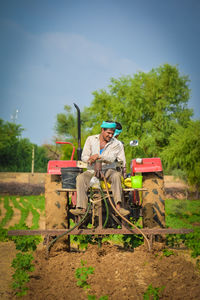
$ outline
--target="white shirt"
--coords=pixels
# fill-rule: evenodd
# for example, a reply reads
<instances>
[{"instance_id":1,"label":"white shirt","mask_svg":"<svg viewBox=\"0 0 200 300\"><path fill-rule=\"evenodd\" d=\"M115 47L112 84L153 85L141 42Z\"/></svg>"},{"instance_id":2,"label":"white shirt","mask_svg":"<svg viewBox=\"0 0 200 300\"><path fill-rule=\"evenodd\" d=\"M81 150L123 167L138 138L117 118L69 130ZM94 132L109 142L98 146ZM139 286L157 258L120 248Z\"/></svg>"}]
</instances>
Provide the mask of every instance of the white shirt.
<instances>
[{"instance_id":1,"label":"white shirt","mask_svg":"<svg viewBox=\"0 0 200 300\"><path fill-rule=\"evenodd\" d=\"M83 162L87 162L90 157L91 156L95 154L99 154L99 157L112 163L117 160L118 161L123 161L123 165L125 168L126 164L126 161L123 144L115 138L113 136L111 139L105 146L103 151L101 155L100 154L100 140L99 138L100 134L96 135L93 135L88 137L86 140L81 157Z\"/></svg>"}]
</instances>

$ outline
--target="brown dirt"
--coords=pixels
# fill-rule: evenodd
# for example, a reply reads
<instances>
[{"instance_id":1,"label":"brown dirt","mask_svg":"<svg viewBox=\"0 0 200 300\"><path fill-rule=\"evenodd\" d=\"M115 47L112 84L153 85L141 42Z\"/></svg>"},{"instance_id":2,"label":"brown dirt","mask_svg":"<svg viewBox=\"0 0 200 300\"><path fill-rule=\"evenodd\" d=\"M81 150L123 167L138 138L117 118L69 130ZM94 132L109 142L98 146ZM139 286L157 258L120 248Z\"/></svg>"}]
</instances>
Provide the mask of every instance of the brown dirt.
<instances>
[{"instance_id":1,"label":"brown dirt","mask_svg":"<svg viewBox=\"0 0 200 300\"><path fill-rule=\"evenodd\" d=\"M169 257L164 257L161 250L163 244L155 243L152 253L148 253L144 245L137 248L133 251L129 251L114 245L104 244L100 250L96 245L90 245L87 251L79 252L75 249L70 253L66 252L62 243L56 243L51 251L49 260L46 260L45 255L46 246L40 245L35 253L35 271L30 274L31 278L28 285L29 291L27 295L21 298L24 300L35 299L40 300L66 300L87 299L88 294L96 295L97 299L102 296L107 295L109 300L128 299L143 299L143 295L147 288L151 283L153 287L165 287L160 298L161 299L193 299L197 300L200 299L200 272L191 258L188 250L173 250L175 254ZM12 279L12 272L11 263L16 254L15 245L11 242L0 243L0 255L1 259L0 266L1 270L0 275L0 299L3 300L19 299L14 294L10 287ZM87 261L87 266L91 266L95 268L94 274L90 275L88 281L92 289L85 291L76 285L75 270L81 267L81 260ZM41 228L44 228L44 219L42 219ZM5 212L2 206L1 213Z\"/></svg>"},{"instance_id":2,"label":"brown dirt","mask_svg":"<svg viewBox=\"0 0 200 300\"><path fill-rule=\"evenodd\" d=\"M12 299L13 293L11 286L12 276L13 270L11 266L12 261L14 257L15 257L17 252L15 246L16 245L12 242L1 242L0 245L0 258L1 256L0 265L0 271L1 269L0 276L0 298L1 300Z\"/></svg>"},{"instance_id":3,"label":"brown dirt","mask_svg":"<svg viewBox=\"0 0 200 300\"><path fill-rule=\"evenodd\" d=\"M164 257L161 250L161 244L156 243L153 252L149 254L143 244L133 252L119 247L106 244L100 249L95 245L89 247L87 251L83 252L74 251L70 253L66 252L60 244L55 245L50 254L49 260L45 260L45 248L35 252L35 259L36 269L31 275L28 294L21 299L25 300L33 299L42 300L87 299L88 294L96 295L97 299L103 295L107 295L109 300L128 299L143 299L143 295L147 288L151 283L153 287L165 287L160 298L161 299L200 299L200 274L190 259L188 260L181 251L174 250L175 255L168 257ZM90 275L88 281L92 289L85 291L76 285L75 270L81 267L81 260L87 261L86 266L91 266L95 268L94 274ZM16 299L13 295L7 293L8 297L3 299Z\"/></svg>"},{"instance_id":4,"label":"brown dirt","mask_svg":"<svg viewBox=\"0 0 200 300\"><path fill-rule=\"evenodd\" d=\"M185 183L181 180L173 177L174 176L164 176L164 185L166 198L177 199L192 199L194 193L191 191L191 187L190 187Z\"/></svg>"}]
</instances>

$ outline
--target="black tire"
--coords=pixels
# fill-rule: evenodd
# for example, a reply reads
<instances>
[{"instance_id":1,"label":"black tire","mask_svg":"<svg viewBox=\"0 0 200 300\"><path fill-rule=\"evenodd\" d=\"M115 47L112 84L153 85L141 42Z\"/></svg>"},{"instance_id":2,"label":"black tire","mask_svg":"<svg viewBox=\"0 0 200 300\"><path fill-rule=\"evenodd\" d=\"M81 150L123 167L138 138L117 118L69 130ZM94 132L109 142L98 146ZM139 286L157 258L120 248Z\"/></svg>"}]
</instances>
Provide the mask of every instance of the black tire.
<instances>
[{"instance_id":1,"label":"black tire","mask_svg":"<svg viewBox=\"0 0 200 300\"><path fill-rule=\"evenodd\" d=\"M66 228L67 224L67 214L66 205L67 201L65 193L60 193L60 195L56 193L56 189L62 189L61 176L47 174L46 176L45 187L45 215L46 213L45 221L45 225L46 229L62 229Z\"/></svg>"},{"instance_id":2,"label":"black tire","mask_svg":"<svg viewBox=\"0 0 200 300\"><path fill-rule=\"evenodd\" d=\"M145 188L148 190L143 192L143 227L153 228L154 227L159 227L164 228L165 226L165 202L164 185L163 174L162 172L159 172L155 173L143 173L143 188Z\"/></svg>"}]
</instances>

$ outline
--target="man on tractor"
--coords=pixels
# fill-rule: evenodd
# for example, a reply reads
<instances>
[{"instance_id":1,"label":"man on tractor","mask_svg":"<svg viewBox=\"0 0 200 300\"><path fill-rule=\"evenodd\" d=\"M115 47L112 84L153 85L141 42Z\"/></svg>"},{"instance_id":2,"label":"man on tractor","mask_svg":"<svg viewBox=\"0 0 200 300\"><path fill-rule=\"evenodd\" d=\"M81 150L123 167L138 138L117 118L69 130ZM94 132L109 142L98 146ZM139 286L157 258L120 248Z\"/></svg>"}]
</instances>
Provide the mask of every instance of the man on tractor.
<instances>
[{"instance_id":1,"label":"man on tractor","mask_svg":"<svg viewBox=\"0 0 200 300\"><path fill-rule=\"evenodd\" d=\"M118 139L119 136L122 131L122 126L119 122L115 122L116 124L115 132L114 133L114 137Z\"/></svg>"},{"instance_id":2,"label":"man on tractor","mask_svg":"<svg viewBox=\"0 0 200 300\"><path fill-rule=\"evenodd\" d=\"M121 215L126 216L130 212L122 207L122 202L123 194L121 182L121 173L117 169L115 162L118 161L122 161L124 166L126 163L124 152L121 146L121 142L114 138L114 135L116 127L116 123L112 121L103 121L101 128L101 133L96 135L90 136L86 140L81 157L83 162L87 162L92 167L96 161L100 159L103 163L102 168L104 175L106 179L111 185L112 193L116 208L120 213ZM88 197L87 192L90 185L90 181L94 175L94 170L90 169L77 176L76 182L77 194L77 201L76 208L69 211L75 215L84 215L87 209L88 205ZM106 168L105 162L109 162L110 167Z\"/></svg>"},{"instance_id":3,"label":"man on tractor","mask_svg":"<svg viewBox=\"0 0 200 300\"><path fill-rule=\"evenodd\" d=\"M116 124L115 133L114 131L114 136L117 140L118 139L120 134L121 134L122 130L122 126L119 122L115 122ZM123 167L122 172L124 179L126 176L126 160L123 161ZM124 154L123 154L125 158L124 148L124 144L121 140L120 142L121 150Z\"/></svg>"}]
</instances>

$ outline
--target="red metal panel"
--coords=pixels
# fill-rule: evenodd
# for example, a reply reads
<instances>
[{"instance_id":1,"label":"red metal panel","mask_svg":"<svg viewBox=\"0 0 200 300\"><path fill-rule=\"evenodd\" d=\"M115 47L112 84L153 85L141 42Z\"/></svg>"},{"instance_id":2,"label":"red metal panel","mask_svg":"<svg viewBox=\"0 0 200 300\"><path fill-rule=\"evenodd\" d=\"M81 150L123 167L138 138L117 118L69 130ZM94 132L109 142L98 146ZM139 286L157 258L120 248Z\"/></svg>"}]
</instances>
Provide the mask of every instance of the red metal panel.
<instances>
[{"instance_id":1,"label":"red metal panel","mask_svg":"<svg viewBox=\"0 0 200 300\"><path fill-rule=\"evenodd\" d=\"M63 160L52 160L48 162L47 173L55 175L61 175L61 168L74 167L78 166L77 165L77 162L74 160L67 161Z\"/></svg>"},{"instance_id":2,"label":"red metal panel","mask_svg":"<svg viewBox=\"0 0 200 300\"><path fill-rule=\"evenodd\" d=\"M131 162L131 170L132 176L135 173L152 172L157 172L162 171L162 166L161 159L159 158L142 158L142 163L137 163L135 158Z\"/></svg>"}]
</instances>

